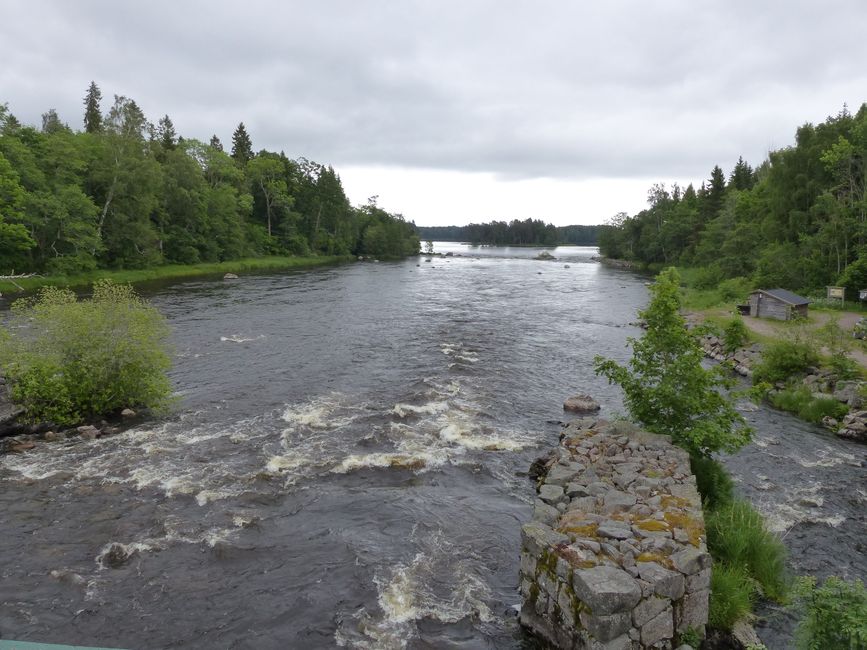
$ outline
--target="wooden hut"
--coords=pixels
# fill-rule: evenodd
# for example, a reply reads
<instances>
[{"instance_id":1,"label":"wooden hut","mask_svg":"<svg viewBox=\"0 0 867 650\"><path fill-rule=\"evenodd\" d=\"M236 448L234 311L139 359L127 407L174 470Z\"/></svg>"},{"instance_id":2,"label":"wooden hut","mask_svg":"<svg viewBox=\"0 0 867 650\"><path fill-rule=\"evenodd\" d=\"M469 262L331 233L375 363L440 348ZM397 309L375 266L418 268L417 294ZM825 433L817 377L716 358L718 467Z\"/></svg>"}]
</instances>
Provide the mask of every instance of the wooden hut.
<instances>
[{"instance_id":1,"label":"wooden hut","mask_svg":"<svg viewBox=\"0 0 867 650\"><path fill-rule=\"evenodd\" d=\"M751 293L749 301L750 309L749 314L754 317L764 317L787 321L797 318L806 318L808 314L808 307L809 301L803 297L783 289L773 289L769 290L757 290Z\"/></svg>"}]
</instances>

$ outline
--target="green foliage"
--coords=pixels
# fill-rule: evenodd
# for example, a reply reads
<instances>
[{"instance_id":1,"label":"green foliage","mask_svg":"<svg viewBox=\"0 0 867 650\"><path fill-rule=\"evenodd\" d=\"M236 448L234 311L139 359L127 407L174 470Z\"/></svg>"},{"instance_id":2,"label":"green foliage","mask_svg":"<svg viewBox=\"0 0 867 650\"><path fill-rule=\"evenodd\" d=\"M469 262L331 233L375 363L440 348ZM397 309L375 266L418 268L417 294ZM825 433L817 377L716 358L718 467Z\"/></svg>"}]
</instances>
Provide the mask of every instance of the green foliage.
<instances>
[{"instance_id":1,"label":"green foliage","mask_svg":"<svg viewBox=\"0 0 867 650\"><path fill-rule=\"evenodd\" d=\"M867 591L861 581L847 582L833 575L819 585L814 577L802 577L796 581L794 591L797 607L804 615L799 624L796 635L798 647L804 650L867 650Z\"/></svg>"},{"instance_id":2,"label":"green foliage","mask_svg":"<svg viewBox=\"0 0 867 650\"><path fill-rule=\"evenodd\" d=\"M735 316L724 326L723 331L722 339L725 349L728 353L732 353L744 346L749 342L749 334L746 326L743 321L743 317Z\"/></svg>"},{"instance_id":3,"label":"green foliage","mask_svg":"<svg viewBox=\"0 0 867 650\"><path fill-rule=\"evenodd\" d=\"M730 503L733 499L733 483L728 473L720 462L710 457L693 455L690 459L691 469L696 478L697 488L701 496L705 510L713 510Z\"/></svg>"},{"instance_id":4,"label":"green foliage","mask_svg":"<svg viewBox=\"0 0 867 650\"><path fill-rule=\"evenodd\" d=\"M27 418L32 421L49 421L61 425L72 425L88 418L109 414L125 407L163 408L168 404L171 388L167 375L170 364L168 327L163 317L134 293L130 286L101 281L94 284L92 299L78 301L72 291L51 287L44 287L35 298L20 300L13 304L13 316L0 357L0 365L10 384L12 399L25 408Z\"/></svg>"},{"instance_id":5,"label":"green foliage","mask_svg":"<svg viewBox=\"0 0 867 650\"><path fill-rule=\"evenodd\" d=\"M638 314L648 323L643 338L629 340L634 352L626 367L601 357L595 358L595 371L622 387L630 415L652 432L670 435L676 444L688 450L691 455L707 455L719 450L734 451L749 442L752 432L722 389L732 384L730 379L721 368L707 369L702 366L703 352L694 334L687 329L685 320L680 313L679 276L673 268L661 272L651 289L651 300L647 308Z\"/></svg>"},{"instance_id":6,"label":"green foliage","mask_svg":"<svg viewBox=\"0 0 867 650\"><path fill-rule=\"evenodd\" d=\"M708 548L716 563L743 570L755 583L755 589L758 596L782 602L786 597L788 589L785 566L786 551L784 546L777 536L766 530L762 517L747 501L735 500L707 513L705 519Z\"/></svg>"},{"instance_id":7,"label":"green foliage","mask_svg":"<svg viewBox=\"0 0 867 650\"><path fill-rule=\"evenodd\" d=\"M85 132L72 132L54 111L46 113L42 130L20 125L2 104L0 138L0 274L15 272L68 275L99 269L146 269L169 263L200 264L267 255L314 255L343 256L363 254L369 243L388 257L399 257L419 250L414 226L398 216L376 208L376 226L366 241L364 231L372 218L368 207L352 208L335 169L301 158L290 160L285 154L262 151L254 155L250 138L241 123L233 135L232 156L224 152L217 137L209 144L179 136L167 114L153 127L134 100L117 95L104 117L100 111L101 90L92 82L85 97Z\"/></svg>"},{"instance_id":8,"label":"green foliage","mask_svg":"<svg viewBox=\"0 0 867 650\"><path fill-rule=\"evenodd\" d=\"M724 174L716 165L700 189L654 185L648 193L648 207L634 215L619 214L599 235L600 250L606 256L624 258L644 266L655 264L705 267L707 271L696 287L703 291L717 287L720 279L740 277L751 278L752 287L781 287L794 290L817 290L833 284L846 286L849 291L867 288L867 234L863 226L867 191L867 105L862 105L854 115L846 109L817 125L805 124L797 130L794 144L769 153L768 159L754 169L740 158L724 184Z\"/></svg>"},{"instance_id":9,"label":"green foliage","mask_svg":"<svg viewBox=\"0 0 867 650\"><path fill-rule=\"evenodd\" d=\"M766 345L762 353L761 361L754 367L752 380L754 384L765 383L774 384L778 382L785 382L795 376L802 374L809 368L819 363L819 356L815 346L808 342L801 340L780 339Z\"/></svg>"},{"instance_id":10,"label":"green foliage","mask_svg":"<svg viewBox=\"0 0 867 650\"><path fill-rule=\"evenodd\" d=\"M712 571L708 622L710 627L723 630L731 630L736 622L751 614L754 593L752 580L743 568L722 564L714 564Z\"/></svg>"},{"instance_id":11,"label":"green foliage","mask_svg":"<svg viewBox=\"0 0 867 650\"><path fill-rule=\"evenodd\" d=\"M801 419L817 424L821 423L824 417L829 416L840 420L848 411L848 407L831 397L826 398L814 397L808 388L802 386L795 388L782 390L773 394L769 398L774 407L794 413Z\"/></svg>"}]
</instances>

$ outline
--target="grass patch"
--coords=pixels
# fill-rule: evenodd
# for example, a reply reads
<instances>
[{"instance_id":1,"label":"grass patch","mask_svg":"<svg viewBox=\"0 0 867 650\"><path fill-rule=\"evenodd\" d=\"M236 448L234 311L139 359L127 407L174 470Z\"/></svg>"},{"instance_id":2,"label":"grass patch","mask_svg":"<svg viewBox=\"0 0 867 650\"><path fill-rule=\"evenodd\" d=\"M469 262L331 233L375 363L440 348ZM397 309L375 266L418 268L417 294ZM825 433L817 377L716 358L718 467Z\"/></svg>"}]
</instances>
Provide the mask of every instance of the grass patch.
<instances>
[{"instance_id":1,"label":"grass patch","mask_svg":"<svg viewBox=\"0 0 867 650\"><path fill-rule=\"evenodd\" d=\"M321 266L350 261L352 257L330 256L269 256L271 257L247 258L222 262L185 265L167 265L143 269L114 270L104 269L68 276L38 276L16 279L14 283L8 280L0 280L0 293L14 293L23 290L31 290L46 286L77 287L90 285L97 280L108 279L119 284L126 284L158 280L179 279L222 274L229 272L238 273L260 271L275 271L296 268Z\"/></svg>"},{"instance_id":2,"label":"grass patch","mask_svg":"<svg viewBox=\"0 0 867 650\"><path fill-rule=\"evenodd\" d=\"M804 387L785 389L769 396L770 403L776 408L796 414L800 419L817 424L821 423L824 417L828 416L840 420L848 411L848 407L831 397L826 398L814 397L808 388Z\"/></svg>"},{"instance_id":3,"label":"grass patch","mask_svg":"<svg viewBox=\"0 0 867 650\"><path fill-rule=\"evenodd\" d=\"M708 548L717 563L730 568L742 569L753 580L758 596L781 602L785 600L788 589L785 567L786 549L777 536L766 530L762 517L747 501L735 500L709 513L706 518L706 527Z\"/></svg>"},{"instance_id":4,"label":"grass patch","mask_svg":"<svg viewBox=\"0 0 867 650\"><path fill-rule=\"evenodd\" d=\"M736 622L750 614L752 610L754 588L753 581L744 569L723 564L714 565L712 573L708 623L711 627L723 630L731 630Z\"/></svg>"}]
</instances>

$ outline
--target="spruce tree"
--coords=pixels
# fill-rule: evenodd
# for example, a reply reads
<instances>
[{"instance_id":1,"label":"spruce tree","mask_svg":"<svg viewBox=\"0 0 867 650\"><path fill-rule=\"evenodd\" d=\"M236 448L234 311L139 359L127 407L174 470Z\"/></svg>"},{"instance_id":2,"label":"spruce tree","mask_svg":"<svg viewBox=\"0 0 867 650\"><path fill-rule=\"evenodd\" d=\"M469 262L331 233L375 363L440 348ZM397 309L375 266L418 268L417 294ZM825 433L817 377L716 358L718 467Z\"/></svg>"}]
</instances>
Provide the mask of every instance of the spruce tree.
<instances>
[{"instance_id":1,"label":"spruce tree","mask_svg":"<svg viewBox=\"0 0 867 650\"><path fill-rule=\"evenodd\" d=\"M223 152L224 150L223 145L215 133L214 135L212 135L209 143L210 147L218 151Z\"/></svg>"},{"instance_id":2,"label":"spruce tree","mask_svg":"<svg viewBox=\"0 0 867 650\"><path fill-rule=\"evenodd\" d=\"M253 158L252 143L250 138L242 121L233 133L232 140L233 145L231 155L236 162L241 165L245 165Z\"/></svg>"},{"instance_id":3,"label":"spruce tree","mask_svg":"<svg viewBox=\"0 0 867 650\"><path fill-rule=\"evenodd\" d=\"M88 89L84 102L85 108L84 121L85 131L88 133L96 133L102 131L102 118L100 106L100 102L102 98L101 92L97 85L92 81Z\"/></svg>"},{"instance_id":4,"label":"spruce tree","mask_svg":"<svg viewBox=\"0 0 867 650\"><path fill-rule=\"evenodd\" d=\"M165 150L173 150L177 144L177 135L172 122L168 115L166 115L158 121L157 134L159 142Z\"/></svg>"}]
</instances>

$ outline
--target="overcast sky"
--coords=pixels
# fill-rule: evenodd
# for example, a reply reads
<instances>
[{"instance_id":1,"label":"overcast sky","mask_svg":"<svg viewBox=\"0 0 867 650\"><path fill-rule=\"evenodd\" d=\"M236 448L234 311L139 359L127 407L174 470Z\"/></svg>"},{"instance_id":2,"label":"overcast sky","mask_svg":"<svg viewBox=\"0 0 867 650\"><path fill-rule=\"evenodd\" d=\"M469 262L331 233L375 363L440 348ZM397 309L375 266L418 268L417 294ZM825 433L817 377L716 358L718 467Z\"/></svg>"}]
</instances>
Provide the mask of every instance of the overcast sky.
<instances>
[{"instance_id":1,"label":"overcast sky","mask_svg":"<svg viewBox=\"0 0 867 650\"><path fill-rule=\"evenodd\" d=\"M206 140L215 132L229 148L234 127L243 120L257 149L266 148L335 165L353 204L378 194L380 205L425 225L461 224L495 218L542 218L557 224L600 223L620 211L635 212L644 207L647 188L654 182L702 183L716 163L728 173L740 154L755 166L773 149L792 144L796 126L837 113L846 101L854 111L867 97L867 4L863 1L607 1L416 0L284 2L78 1L0 0L0 99L25 123L38 124L44 111L53 107L72 128L82 128L82 98L91 79L101 87L105 111L115 93L134 98L153 122L168 113L181 135Z\"/></svg>"}]
</instances>

